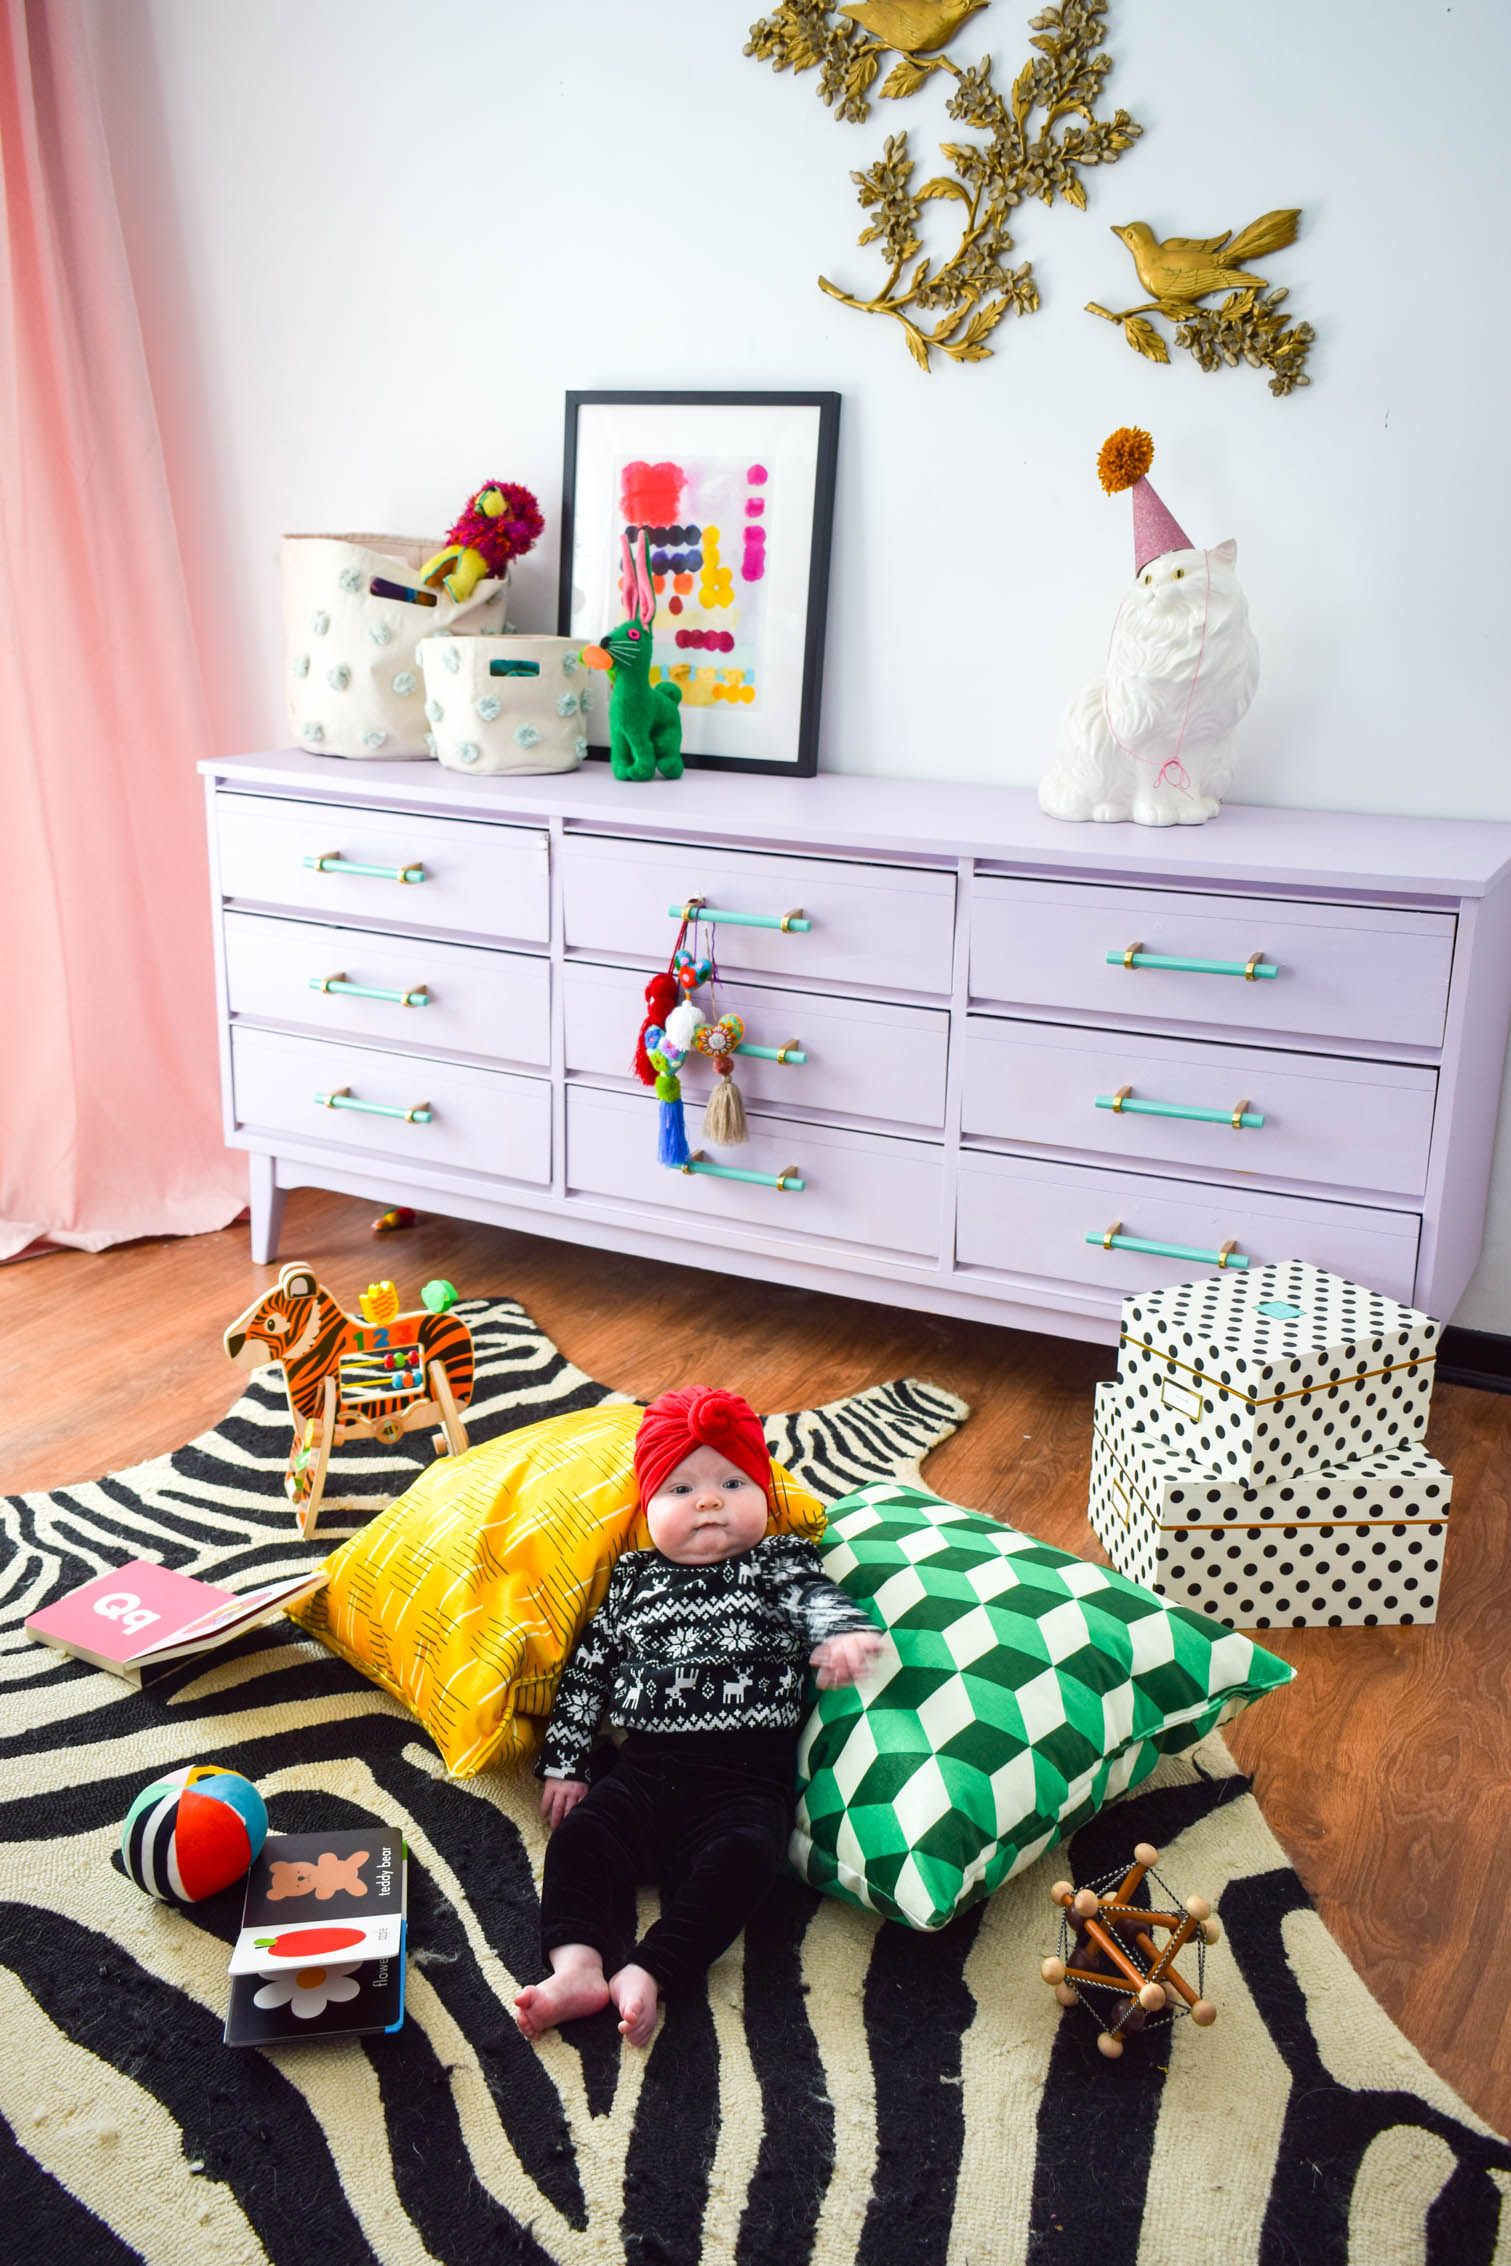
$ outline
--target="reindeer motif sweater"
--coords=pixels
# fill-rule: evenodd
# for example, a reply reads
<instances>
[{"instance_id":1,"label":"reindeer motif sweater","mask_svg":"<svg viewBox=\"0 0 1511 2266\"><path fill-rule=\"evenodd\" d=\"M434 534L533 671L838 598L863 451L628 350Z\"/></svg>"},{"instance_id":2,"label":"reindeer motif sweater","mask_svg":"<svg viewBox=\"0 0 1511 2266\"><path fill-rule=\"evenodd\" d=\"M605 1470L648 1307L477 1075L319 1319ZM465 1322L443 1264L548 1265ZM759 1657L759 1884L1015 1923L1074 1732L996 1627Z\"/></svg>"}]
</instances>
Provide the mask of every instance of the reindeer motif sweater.
<instances>
[{"instance_id":1,"label":"reindeer motif sweater","mask_svg":"<svg viewBox=\"0 0 1511 2266\"><path fill-rule=\"evenodd\" d=\"M536 1775L581 1779L596 1732L605 1717L616 1727L649 1733L796 1730L804 1717L807 1658L817 1644L834 1635L875 1626L862 1609L822 1573L814 1544L790 1535L768 1535L746 1552L706 1565L679 1565L652 1549L626 1553L615 1567L603 1605L588 1625L559 1683Z\"/></svg>"}]
</instances>

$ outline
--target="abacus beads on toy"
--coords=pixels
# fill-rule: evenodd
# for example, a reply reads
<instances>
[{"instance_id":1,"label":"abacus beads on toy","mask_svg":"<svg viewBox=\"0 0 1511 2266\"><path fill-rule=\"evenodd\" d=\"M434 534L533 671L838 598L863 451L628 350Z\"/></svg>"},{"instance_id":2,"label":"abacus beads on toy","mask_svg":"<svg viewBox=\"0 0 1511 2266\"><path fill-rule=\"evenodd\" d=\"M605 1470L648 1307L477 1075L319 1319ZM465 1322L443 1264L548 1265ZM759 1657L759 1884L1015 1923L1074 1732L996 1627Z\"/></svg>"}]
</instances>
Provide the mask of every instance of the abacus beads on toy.
<instances>
[{"instance_id":1,"label":"abacus beads on toy","mask_svg":"<svg viewBox=\"0 0 1511 2266\"><path fill-rule=\"evenodd\" d=\"M212 1895L241 1878L261 1851L268 1829L267 1812L260 1793L247 1778L218 1766L186 1766L155 1781L135 1797L122 1828L121 1849L125 1872L142 1891L162 1901L193 1902Z\"/></svg>"}]
</instances>

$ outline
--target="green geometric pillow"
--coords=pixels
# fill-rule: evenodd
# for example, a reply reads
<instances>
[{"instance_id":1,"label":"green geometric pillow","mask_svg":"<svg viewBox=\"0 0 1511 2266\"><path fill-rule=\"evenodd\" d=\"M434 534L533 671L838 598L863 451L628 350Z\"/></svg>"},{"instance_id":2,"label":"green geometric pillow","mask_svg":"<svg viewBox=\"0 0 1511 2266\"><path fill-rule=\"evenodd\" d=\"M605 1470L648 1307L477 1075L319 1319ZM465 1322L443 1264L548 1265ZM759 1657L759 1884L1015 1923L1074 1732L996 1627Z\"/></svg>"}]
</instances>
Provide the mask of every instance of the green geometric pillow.
<instances>
[{"instance_id":1,"label":"green geometric pillow","mask_svg":"<svg viewBox=\"0 0 1511 2266\"><path fill-rule=\"evenodd\" d=\"M1131 1580L914 1487L877 1481L829 1507L822 1556L825 1570L890 1635L892 1646L866 1677L867 1697L852 1686L820 1693L799 1745L799 1801L790 1860L810 1885L918 1929L935 1931L1085 1823L1107 1798L1140 1783L1161 1755L1191 1746L1258 1696L1291 1680L1293 1669L1240 1634L1163 1600Z\"/></svg>"}]
</instances>

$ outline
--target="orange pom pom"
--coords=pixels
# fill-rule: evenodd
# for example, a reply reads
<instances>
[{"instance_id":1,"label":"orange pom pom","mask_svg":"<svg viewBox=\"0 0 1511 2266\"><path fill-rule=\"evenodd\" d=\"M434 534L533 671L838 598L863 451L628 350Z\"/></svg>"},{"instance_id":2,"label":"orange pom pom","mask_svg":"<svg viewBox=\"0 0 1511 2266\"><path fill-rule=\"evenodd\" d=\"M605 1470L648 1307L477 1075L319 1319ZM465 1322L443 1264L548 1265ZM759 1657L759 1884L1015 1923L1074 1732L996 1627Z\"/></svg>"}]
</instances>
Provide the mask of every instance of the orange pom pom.
<instances>
[{"instance_id":1,"label":"orange pom pom","mask_svg":"<svg viewBox=\"0 0 1511 2266\"><path fill-rule=\"evenodd\" d=\"M1151 436L1140 428L1119 428L1104 442L1098 457L1098 475L1105 493L1115 494L1131 487L1148 472L1153 461L1154 449Z\"/></svg>"}]
</instances>

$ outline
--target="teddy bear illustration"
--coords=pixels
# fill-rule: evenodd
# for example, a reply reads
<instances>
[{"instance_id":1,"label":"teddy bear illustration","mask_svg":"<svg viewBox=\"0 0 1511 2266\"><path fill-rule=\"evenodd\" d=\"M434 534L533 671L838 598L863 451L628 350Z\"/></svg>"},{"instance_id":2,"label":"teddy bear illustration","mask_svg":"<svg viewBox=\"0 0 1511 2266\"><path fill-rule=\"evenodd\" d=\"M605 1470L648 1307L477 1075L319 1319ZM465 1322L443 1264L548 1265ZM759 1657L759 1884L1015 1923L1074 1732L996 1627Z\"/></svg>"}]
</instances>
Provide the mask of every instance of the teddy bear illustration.
<instances>
[{"instance_id":1,"label":"teddy bear illustration","mask_svg":"<svg viewBox=\"0 0 1511 2266\"><path fill-rule=\"evenodd\" d=\"M316 1861L269 1860L272 1882L267 1892L269 1901L303 1897L313 1892L322 1902L343 1891L357 1898L367 1895L366 1887L357 1875L370 1853L364 1848L343 1859L331 1851L322 1852Z\"/></svg>"}]
</instances>

